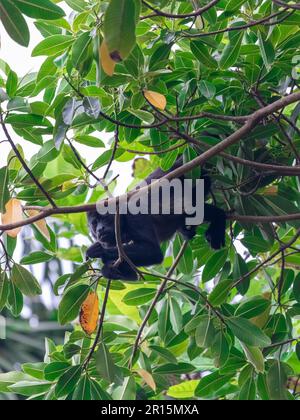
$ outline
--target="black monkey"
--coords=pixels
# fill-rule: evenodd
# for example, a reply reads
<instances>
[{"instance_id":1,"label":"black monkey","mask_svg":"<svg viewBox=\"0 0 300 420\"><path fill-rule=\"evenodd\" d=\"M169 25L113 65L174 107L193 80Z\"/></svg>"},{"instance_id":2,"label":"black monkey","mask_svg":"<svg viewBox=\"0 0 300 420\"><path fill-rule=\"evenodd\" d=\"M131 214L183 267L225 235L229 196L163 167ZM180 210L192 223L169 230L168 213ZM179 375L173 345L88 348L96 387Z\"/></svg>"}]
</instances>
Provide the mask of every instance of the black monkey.
<instances>
[{"instance_id":1,"label":"black monkey","mask_svg":"<svg viewBox=\"0 0 300 420\"><path fill-rule=\"evenodd\" d=\"M144 214L132 215L128 214L120 216L121 237L125 253L131 261L137 267L146 267L162 263L164 257L160 247L161 243L171 239L178 231L186 241L193 239L196 233L196 226L186 226L186 214L157 215ZM88 219L90 231L97 242L90 247L87 251L87 258L101 258L104 265L102 269L103 276L109 279L133 281L137 279L137 275L127 262L122 262L118 267L116 264L119 256L116 244L115 231L115 216L110 214L101 215L96 212L89 212ZM205 204L204 215L205 222L211 223L206 233L206 238L213 249L217 250L225 246L226 213L221 209L209 204ZM162 178L166 173L159 169L149 176L145 181L149 184L153 180ZM205 192L206 196L210 192L211 182L209 177L205 175L201 177L205 180ZM180 158L169 172L181 166L183 162Z\"/></svg>"}]
</instances>

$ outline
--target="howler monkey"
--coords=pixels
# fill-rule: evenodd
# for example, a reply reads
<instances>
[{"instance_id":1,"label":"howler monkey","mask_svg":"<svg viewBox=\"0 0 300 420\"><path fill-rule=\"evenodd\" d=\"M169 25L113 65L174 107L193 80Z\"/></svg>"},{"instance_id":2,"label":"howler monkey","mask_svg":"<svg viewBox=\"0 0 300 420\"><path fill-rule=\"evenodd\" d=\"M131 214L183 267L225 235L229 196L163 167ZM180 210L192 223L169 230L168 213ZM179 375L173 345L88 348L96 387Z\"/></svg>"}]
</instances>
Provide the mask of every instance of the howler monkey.
<instances>
[{"instance_id":1,"label":"howler monkey","mask_svg":"<svg viewBox=\"0 0 300 420\"><path fill-rule=\"evenodd\" d=\"M144 267L161 264L164 257L160 247L161 243L171 239L176 232L180 233L185 240L189 240L193 239L196 233L196 226L186 226L186 214L153 215L149 214L141 214L135 215L128 214L124 215L120 215L120 220L121 238L124 251L127 256L136 267ZM128 263L124 261L120 264L116 265L119 255L116 243L115 226L115 215L111 214L100 215L96 212L89 212L88 217L89 227L92 235L96 241L87 251L87 258L98 258L102 259L104 265L102 269L103 276L109 279L116 280L123 280L132 281L137 280L137 274ZM204 221L210 224L205 236L213 249L217 250L225 246L226 214L223 210L213 205L205 204L204 211ZM146 180L148 185L153 180L162 178L166 173L159 169L149 176ZM205 196L210 192L211 182L209 177L204 174ZM179 159L169 172L181 166L182 166L182 159ZM181 177L181 182L185 177Z\"/></svg>"}]
</instances>

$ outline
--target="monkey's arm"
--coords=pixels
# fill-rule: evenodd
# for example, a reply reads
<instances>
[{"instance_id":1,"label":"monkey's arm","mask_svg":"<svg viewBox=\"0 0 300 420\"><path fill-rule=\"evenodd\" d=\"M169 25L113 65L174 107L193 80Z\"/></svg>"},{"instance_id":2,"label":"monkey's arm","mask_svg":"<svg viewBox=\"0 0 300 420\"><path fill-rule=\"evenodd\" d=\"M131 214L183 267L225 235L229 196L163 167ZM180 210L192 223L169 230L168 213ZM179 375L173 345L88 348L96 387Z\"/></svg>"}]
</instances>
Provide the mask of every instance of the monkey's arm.
<instances>
[{"instance_id":1,"label":"monkey's arm","mask_svg":"<svg viewBox=\"0 0 300 420\"><path fill-rule=\"evenodd\" d=\"M132 262L136 266L149 266L159 264L163 261L163 255L159 245L160 244L150 241L146 238L142 240L134 242L130 244L123 246L124 253ZM102 255L101 257L104 263L115 261L119 258L119 253L117 248L112 248L106 249L102 248Z\"/></svg>"}]
</instances>

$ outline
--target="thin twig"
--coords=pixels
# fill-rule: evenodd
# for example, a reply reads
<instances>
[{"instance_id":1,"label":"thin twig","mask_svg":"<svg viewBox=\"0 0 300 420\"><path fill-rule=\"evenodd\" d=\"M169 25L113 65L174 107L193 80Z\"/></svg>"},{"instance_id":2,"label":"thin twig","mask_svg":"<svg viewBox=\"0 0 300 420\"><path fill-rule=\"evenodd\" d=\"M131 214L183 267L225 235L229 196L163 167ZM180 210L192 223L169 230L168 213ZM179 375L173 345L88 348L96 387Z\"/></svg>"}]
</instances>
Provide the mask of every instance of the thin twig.
<instances>
[{"instance_id":1,"label":"thin twig","mask_svg":"<svg viewBox=\"0 0 300 420\"><path fill-rule=\"evenodd\" d=\"M0 120L2 128L7 138L7 139L11 146L16 156L24 169L30 177L37 187L42 193L48 201L52 206L53 208L57 208L57 205L46 190L34 175L33 173L22 156L11 137L4 121L2 112L0 112Z\"/></svg>"}]
</instances>

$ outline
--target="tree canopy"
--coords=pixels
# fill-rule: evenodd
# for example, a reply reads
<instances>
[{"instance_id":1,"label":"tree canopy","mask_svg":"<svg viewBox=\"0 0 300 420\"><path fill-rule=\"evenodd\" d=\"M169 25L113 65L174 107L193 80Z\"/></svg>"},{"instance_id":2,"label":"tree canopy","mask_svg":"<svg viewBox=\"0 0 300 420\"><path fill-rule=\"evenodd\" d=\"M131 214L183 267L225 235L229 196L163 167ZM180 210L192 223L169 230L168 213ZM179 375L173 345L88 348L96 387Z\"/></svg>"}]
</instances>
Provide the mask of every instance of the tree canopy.
<instances>
[{"instance_id":1,"label":"tree canopy","mask_svg":"<svg viewBox=\"0 0 300 420\"><path fill-rule=\"evenodd\" d=\"M46 338L45 358L38 363L23 364L21 372L0 373L0 393L14 393L30 399L118 400L193 399L288 400L299 399L300 357L300 121L300 66L300 7L297 3L275 0L64 0L0 0L0 18L4 29L15 42L27 49L30 39L29 18L43 37L30 54L45 58L38 71L26 74L0 59L0 124L2 128L1 149L10 150L6 166L0 168L0 250L0 309L18 319L25 302L42 294L41 279L34 276L31 267L57 260L72 262L73 270L58 277L53 285L53 294L60 297L56 323L73 326L72 331L66 333L63 345ZM85 215L100 200L113 197L117 182L125 183L122 174L117 179L112 167L114 162L132 162L134 180L128 186L129 190L157 167L169 170L181 154L185 164L171 178L203 166L213 179L212 201L228 212L226 247L218 252L211 250L204 237L205 226L199 226L195 239L187 244L178 236L164 246L165 257L163 265L139 271L140 280L134 283L112 282L100 276L98 262L85 262L86 247L90 239ZM18 261L15 250L23 229L36 249ZM25 151L29 141L37 147L37 152L30 158ZM64 238L72 239L72 246L64 249L61 244Z\"/></svg>"}]
</instances>

